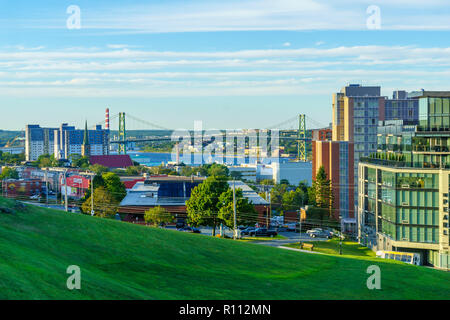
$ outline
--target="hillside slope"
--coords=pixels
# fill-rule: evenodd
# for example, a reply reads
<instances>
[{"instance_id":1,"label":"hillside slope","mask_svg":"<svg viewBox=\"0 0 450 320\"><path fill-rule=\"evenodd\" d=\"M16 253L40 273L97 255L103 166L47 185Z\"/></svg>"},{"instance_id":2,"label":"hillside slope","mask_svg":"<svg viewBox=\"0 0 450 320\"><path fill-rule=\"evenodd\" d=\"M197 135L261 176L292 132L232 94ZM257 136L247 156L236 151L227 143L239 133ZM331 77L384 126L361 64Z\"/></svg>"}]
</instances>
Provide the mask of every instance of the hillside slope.
<instances>
[{"instance_id":1,"label":"hillside slope","mask_svg":"<svg viewBox=\"0 0 450 320\"><path fill-rule=\"evenodd\" d=\"M294 252L281 249L173 231L156 229L82 215L31 207L24 210L15 210L14 214L0 213L0 299L448 299L450 273L392 262L371 259L363 260ZM382 290L368 290L366 286L366 268L373 264L379 265L382 273L381 282ZM79 265L82 273L82 290L69 291L66 287L68 265ZM14 201L0 199L0 206L14 207Z\"/></svg>"}]
</instances>

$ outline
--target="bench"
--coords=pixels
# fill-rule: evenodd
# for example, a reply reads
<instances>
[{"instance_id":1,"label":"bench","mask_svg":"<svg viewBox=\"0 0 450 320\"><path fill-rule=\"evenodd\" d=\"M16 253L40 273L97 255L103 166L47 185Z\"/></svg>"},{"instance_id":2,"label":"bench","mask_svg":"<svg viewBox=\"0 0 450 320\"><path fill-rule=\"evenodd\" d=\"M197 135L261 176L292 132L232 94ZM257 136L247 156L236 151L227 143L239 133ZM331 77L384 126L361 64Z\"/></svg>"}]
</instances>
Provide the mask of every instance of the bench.
<instances>
[{"instance_id":1,"label":"bench","mask_svg":"<svg viewBox=\"0 0 450 320\"><path fill-rule=\"evenodd\" d=\"M313 244L303 243L301 245L301 249L310 249L308 250L313 251L314 246Z\"/></svg>"}]
</instances>

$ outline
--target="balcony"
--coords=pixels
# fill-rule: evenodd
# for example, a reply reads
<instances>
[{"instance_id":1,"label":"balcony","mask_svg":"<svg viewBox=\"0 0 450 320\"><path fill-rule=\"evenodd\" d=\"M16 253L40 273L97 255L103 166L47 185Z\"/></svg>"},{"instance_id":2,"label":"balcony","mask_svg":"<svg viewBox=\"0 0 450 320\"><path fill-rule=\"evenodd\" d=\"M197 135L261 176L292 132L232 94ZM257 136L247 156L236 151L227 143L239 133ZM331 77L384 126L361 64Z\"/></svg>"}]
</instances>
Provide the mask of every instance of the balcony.
<instances>
[{"instance_id":1,"label":"balcony","mask_svg":"<svg viewBox=\"0 0 450 320\"><path fill-rule=\"evenodd\" d=\"M369 157L361 157L360 160L361 163L365 163L379 165L394 168L406 168L429 169L450 169L450 164L444 164L424 162L411 162L391 160L373 158Z\"/></svg>"}]
</instances>

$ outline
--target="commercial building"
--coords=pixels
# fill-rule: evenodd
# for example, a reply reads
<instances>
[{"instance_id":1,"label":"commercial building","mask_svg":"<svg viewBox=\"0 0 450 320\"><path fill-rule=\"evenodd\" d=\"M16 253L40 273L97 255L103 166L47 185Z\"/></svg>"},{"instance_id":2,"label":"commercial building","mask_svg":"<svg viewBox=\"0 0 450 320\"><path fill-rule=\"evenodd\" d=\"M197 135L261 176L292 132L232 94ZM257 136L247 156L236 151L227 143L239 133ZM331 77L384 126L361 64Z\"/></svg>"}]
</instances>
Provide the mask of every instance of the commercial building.
<instances>
[{"instance_id":1,"label":"commercial building","mask_svg":"<svg viewBox=\"0 0 450 320\"><path fill-rule=\"evenodd\" d=\"M337 93L333 94L332 101L332 141L327 142L313 141L313 177L321 165L324 167L332 183L332 187L335 201L334 206L336 208L335 217L340 217L344 228L346 224L356 233L356 214L358 199L358 167L359 159L377 151L377 136L378 122L386 120L404 120L411 124L418 123L418 101L416 96L408 94L404 91L395 91L391 99L381 95L381 86L362 86L358 84L350 84Z\"/></svg>"},{"instance_id":2,"label":"commercial building","mask_svg":"<svg viewBox=\"0 0 450 320\"><path fill-rule=\"evenodd\" d=\"M75 174L67 177L66 182L64 180L64 176L60 176L60 180L59 184L60 188L60 192L62 196L65 196L67 189L67 196L73 198L80 199L84 197L87 191L90 187L90 179L84 176L79 175Z\"/></svg>"},{"instance_id":3,"label":"commercial building","mask_svg":"<svg viewBox=\"0 0 450 320\"><path fill-rule=\"evenodd\" d=\"M28 197L41 194L43 190L42 189L43 185L41 180L37 179L10 179L2 181L2 186L3 196L12 198L16 198L21 199L21 197L28 198Z\"/></svg>"},{"instance_id":4,"label":"commercial building","mask_svg":"<svg viewBox=\"0 0 450 320\"><path fill-rule=\"evenodd\" d=\"M450 178L450 92L420 91L416 95L419 100L419 123L416 127L399 122L388 122L380 123L377 151L368 157L362 158L359 167L358 235L361 243L370 247L375 251L382 250L420 253L425 264L449 270L450 257L449 252L449 208Z\"/></svg>"},{"instance_id":5,"label":"commercial building","mask_svg":"<svg viewBox=\"0 0 450 320\"><path fill-rule=\"evenodd\" d=\"M73 154L82 155L82 148L85 135L85 130L81 130L67 124L63 124L58 128L42 128L38 125L27 125L25 132L25 153L27 161L36 161L39 156L47 154L54 155L56 159L69 159ZM103 129L99 124L95 130L88 130L88 144L90 148L90 155L107 155L109 152L109 130Z\"/></svg>"},{"instance_id":6,"label":"commercial building","mask_svg":"<svg viewBox=\"0 0 450 320\"><path fill-rule=\"evenodd\" d=\"M270 164L265 164L256 162L252 164L243 164L239 166L228 166L230 173L235 172L240 173L242 180L254 182L265 180L272 180L276 183L279 183L283 180L287 180L292 185L297 185L301 182L306 182L309 186L312 182L312 166L311 162L301 162L287 161L281 158L279 162L273 162Z\"/></svg>"},{"instance_id":7,"label":"commercial building","mask_svg":"<svg viewBox=\"0 0 450 320\"><path fill-rule=\"evenodd\" d=\"M119 213L125 215L124 221L136 221L140 222L144 221L144 214L148 209L160 206L170 212L178 219L186 219L186 201L190 198L192 190L206 179L202 177L159 176L150 176L144 181L137 181L132 189L128 191L127 195L122 201L119 208ZM252 189L244 183L236 180L235 185L236 189L242 189L244 197L254 204L255 208L259 214L259 219L261 223L265 223L269 207L269 203L261 197ZM230 181L230 187L234 182Z\"/></svg>"},{"instance_id":8,"label":"commercial building","mask_svg":"<svg viewBox=\"0 0 450 320\"><path fill-rule=\"evenodd\" d=\"M300 161L296 162L292 161L286 162L281 161L279 162L275 162L271 164L273 172L273 179L276 183L280 183L282 180L286 180L292 185L297 185L301 182L306 182L310 186L312 183L312 163Z\"/></svg>"}]
</instances>

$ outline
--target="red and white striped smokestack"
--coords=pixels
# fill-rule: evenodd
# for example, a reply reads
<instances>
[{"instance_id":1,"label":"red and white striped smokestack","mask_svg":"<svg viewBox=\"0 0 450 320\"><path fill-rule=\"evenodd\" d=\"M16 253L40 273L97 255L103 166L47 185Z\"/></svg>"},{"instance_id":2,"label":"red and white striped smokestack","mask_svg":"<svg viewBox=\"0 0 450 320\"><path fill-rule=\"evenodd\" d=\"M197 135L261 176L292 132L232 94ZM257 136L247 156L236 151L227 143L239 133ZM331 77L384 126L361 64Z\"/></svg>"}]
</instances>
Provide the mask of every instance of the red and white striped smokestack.
<instances>
[{"instance_id":1,"label":"red and white striped smokestack","mask_svg":"<svg viewBox=\"0 0 450 320\"><path fill-rule=\"evenodd\" d=\"M106 111L105 127L106 130L110 130L110 123L109 112L109 108L107 108Z\"/></svg>"}]
</instances>

